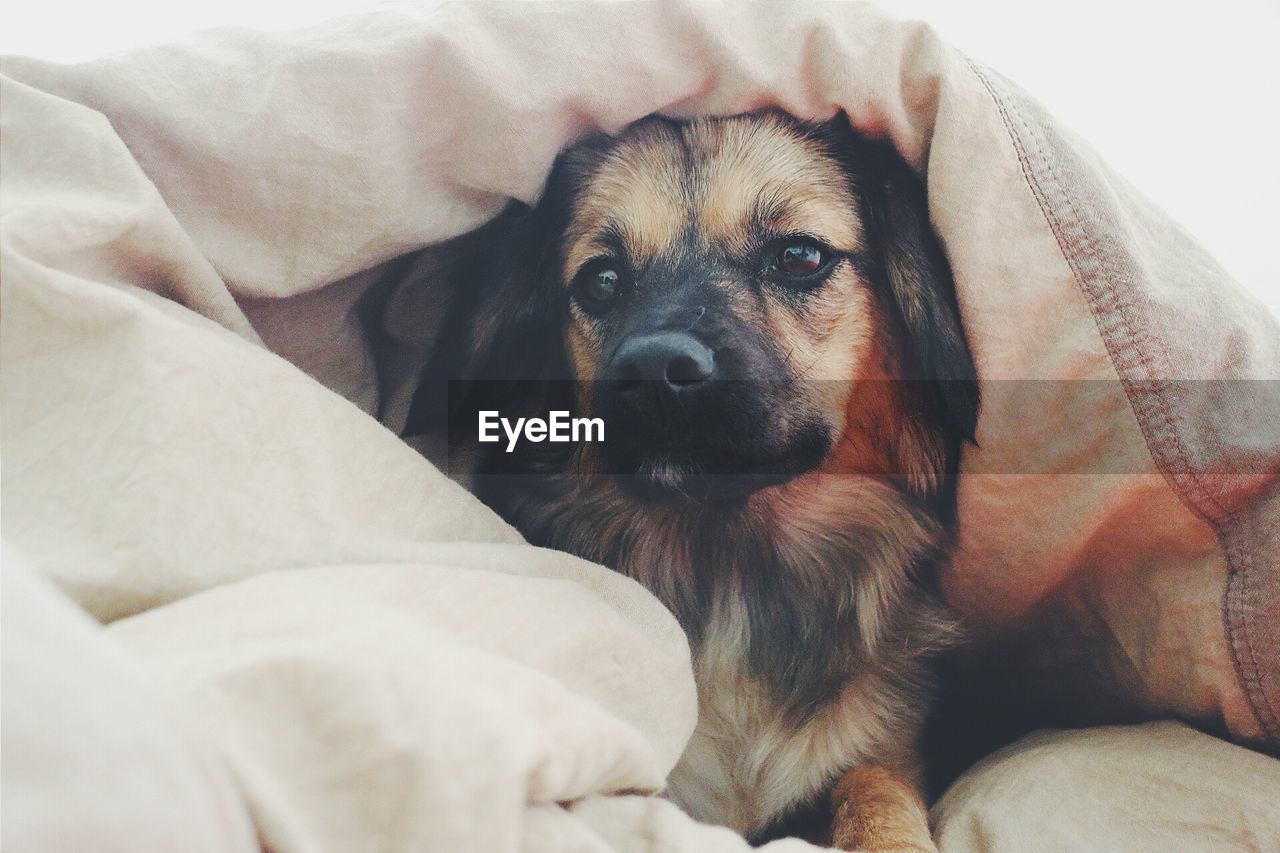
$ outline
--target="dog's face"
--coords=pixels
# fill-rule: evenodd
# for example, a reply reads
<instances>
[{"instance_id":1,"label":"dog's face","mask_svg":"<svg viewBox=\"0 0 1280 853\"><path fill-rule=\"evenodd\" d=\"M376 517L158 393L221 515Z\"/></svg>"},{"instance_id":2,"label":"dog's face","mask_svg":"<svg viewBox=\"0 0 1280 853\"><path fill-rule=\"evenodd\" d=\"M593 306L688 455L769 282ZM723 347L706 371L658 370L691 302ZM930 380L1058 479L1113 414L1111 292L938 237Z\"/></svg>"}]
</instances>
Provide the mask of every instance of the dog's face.
<instances>
[{"instance_id":1,"label":"dog's face","mask_svg":"<svg viewBox=\"0 0 1280 853\"><path fill-rule=\"evenodd\" d=\"M577 188L569 202L559 277L568 313L563 336L574 376L590 394L589 408L608 424L607 468L641 491L729 497L790 478L818 466L843 430L848 386L868 354L875 314L866 269L866 233L852 179L820 140L777 118L746 118L679 125L655 119L641 124L606 148L576 151L566 172Z\"/></svg>"},{"instance_id":2,"label":"dog's face","mask_svg":"<svg viewBox=\"0 0 1280 853\"><path fill-rule=\"evenodd\" d=\"M540 207L514 216L505 253L492 277L503 290L475 307L472 329L481 375L512 377L537 364L575 379L578 408L605 420L607 433L600 465L636 496L735 500L821 466L851 429L881 429L862 411L887 393L875 384L887 379L972 379L972 366L960 329L946 264L929 230L916 177L889 150L856 136L843 120L809 126L772 112L681 124L655 117L635 124L617 138L595 139L571 149L557 164ZM928 395L889 393L913 401L898 416L925 416L971 436L974 407L945 382ZM551 340L555 348L512 346L512 341Z\"/></svg>"}]
</instances>

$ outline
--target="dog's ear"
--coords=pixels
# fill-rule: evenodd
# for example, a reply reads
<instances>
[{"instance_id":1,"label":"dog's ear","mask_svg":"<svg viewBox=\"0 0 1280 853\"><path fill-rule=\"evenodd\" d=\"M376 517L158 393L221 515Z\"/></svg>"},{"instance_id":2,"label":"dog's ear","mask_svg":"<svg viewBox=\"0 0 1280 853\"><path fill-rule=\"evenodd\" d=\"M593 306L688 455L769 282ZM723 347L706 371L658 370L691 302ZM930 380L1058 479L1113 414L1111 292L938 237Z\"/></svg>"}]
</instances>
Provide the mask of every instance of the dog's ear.
<instances>
[{"instance_id":1,"label":"dog's ear","mask_svg":"<svg viewBox=\"0 0 1280 853\"><path fill-rule=\"evenodd\" d=\"M926 194L922 181L890 146L873 142L862 149L871 153L856 179L862 192L874 252L917 363L918 376L911 377L935 382L945 422L956 434L973 443L980 402L976 370L962 325L951 268L929 221Z\"/></svg>"},{"instance_id":2,"label":"dog's ear","mask_svg":"<svg viewBox=\"0 0 1280 853\"><path fill-rule=\"evenodd\" d=\"M470 410L496 408L494 395L509 399L523 386L536 381L553 361L560 338L553 302L554 290L542 286L554 262L550 257L558 241L541 239L537 210L514 201L496 218L479 229L428 250L433 256L432 285L453 295L415 393L404 432L406 436L443 433L449 422L463 418Z\"/></svg>"},{"instance_id":3,"label":"dog's ear","mask_svg":"<svg viewBox=\"0 0 1280 853\"><path fill-rule=\"evenodd\" d=\"M569 372L563 346L565 301L560 284L563 239L575 194L586 179L605 144L604 139L589 138L560 156L554 165L541 200L533 207L513 201L499 216L481 228L427 251L438 254L437 270L454 296L414 397L405 430L405 436L439 432L448 421L469 420L478 408L512 411L539 394L564 392Z\"/></svg>"}]
</instances>

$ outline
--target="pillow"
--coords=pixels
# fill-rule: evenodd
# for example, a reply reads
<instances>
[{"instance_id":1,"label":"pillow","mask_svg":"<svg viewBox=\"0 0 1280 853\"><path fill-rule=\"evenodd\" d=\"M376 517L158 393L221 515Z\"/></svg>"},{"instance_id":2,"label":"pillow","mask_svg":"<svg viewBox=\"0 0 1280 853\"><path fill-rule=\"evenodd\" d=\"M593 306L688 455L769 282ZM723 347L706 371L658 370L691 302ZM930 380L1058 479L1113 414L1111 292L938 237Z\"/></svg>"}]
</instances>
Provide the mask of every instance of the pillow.
<instances>
[{"instance_id":1,"label":"pillow","mask_svg":"<svg viewBox=\"0 0 1280 853\"><path fill-rule=\"evenodd\" d=\"M1099 850L1272 850L1280 846L1280 823L1274 805L1280 798L1280 763L1172 721L1071 731L1041 731L991 755L965 774L932 809L936 837L942 850L1022 851L1035 849L1087 853Z\"/></svg>"}]
</instances>

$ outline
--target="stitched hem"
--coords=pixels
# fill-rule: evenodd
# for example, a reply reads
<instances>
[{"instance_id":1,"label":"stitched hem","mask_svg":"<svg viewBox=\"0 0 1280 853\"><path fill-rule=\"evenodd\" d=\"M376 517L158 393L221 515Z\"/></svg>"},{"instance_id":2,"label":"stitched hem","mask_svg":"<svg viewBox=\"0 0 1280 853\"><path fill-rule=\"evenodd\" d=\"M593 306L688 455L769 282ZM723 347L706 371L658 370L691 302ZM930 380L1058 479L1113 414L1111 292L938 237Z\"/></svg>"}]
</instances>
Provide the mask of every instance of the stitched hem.
<instances>
[{"instance_id":1,"label":"stitched hem","mask_svg":"<svg viewBox=\"0 0 1280 853\"><path fill-rule=\"evenodd\" d=\"M1073 197L1046 163L1043 154L1047 142L1015 104L1005 100L984 69L966 57L967 64L992 98L1019 159L1020 168L1089 307L1155 465L1180 501L1214 529L1228 567L1221 598L1222 618L1237 679L1252 712L1272 745L1280 744L1280 710L1271 703L1262 681L1263 665L1253 641L1248 618L1244 617L1245 604L1259 594L1262 570L1250 550L1242 545L1246 512L1228 509L1191 464L1190 454L1182 438L1176 408L1169 403L1169 384L1157 369L1157 348L1136 316L1136 309L1125 289L1116 285L1116 273L1128 264L1090 230ZM1067 210L1062 212L1050 200L1050 190L1054 199L1064 200ZM1028 148L1027 139L1034 145L1034 153Z\"/></svg>"}]
</instances>

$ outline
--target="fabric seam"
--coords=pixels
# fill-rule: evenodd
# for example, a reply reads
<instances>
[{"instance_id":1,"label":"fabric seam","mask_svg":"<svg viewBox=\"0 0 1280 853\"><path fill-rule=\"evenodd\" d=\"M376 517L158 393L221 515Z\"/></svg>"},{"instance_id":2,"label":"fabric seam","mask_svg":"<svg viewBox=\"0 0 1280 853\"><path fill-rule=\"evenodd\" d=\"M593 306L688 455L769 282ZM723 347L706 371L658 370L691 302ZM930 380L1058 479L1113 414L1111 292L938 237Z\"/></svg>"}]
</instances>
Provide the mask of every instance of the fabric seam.
<instances>
[{"instance_id":1,"label":"fabric seam","mask_svg":"<svg viewBox=\"0 0 1280 853\"><path fill-rule=\"evenodd\" d=\"M1280 740L1280 711L1271 707L1260 680L1261 665L1246 623L1242 625L1235 602L1248 599L1251 592L1255 562L1236 544L1242 513L1228 510L1202 481L1191 465L1188 452L1178 433L1177 420L1168 402L1166 384L1155 375L1155 360L1149 351L1150 343L1140 334L1119 288L1112 287L1096 241L1089 237L1073 197L1061 191L1061 182L1043 162L1044 143L1015 104L1006 103L981 67L965 56L966 63L992 98L1017 154L1021 171L1089 308L1126 395L1151 458L1178 499L1214 528L1228 568L1221 598L1222 618L1234 669L1248 704L1269 739ZM1068 207L1073 223L1064 223L1052 206L1022 135L1032 139L1046 180L1052 181ZM1121 368L1138 368L1145 379L1145 392ZM1082 252L1069 251L1069 232L1080 232ZM1106 289L1090 287L1099 278ZM1112 337L1117 331L1124 337L1120 342ZM1087 261L1093 269L1085 271L1083 261Z\"/></svg>"}]
</instances>

